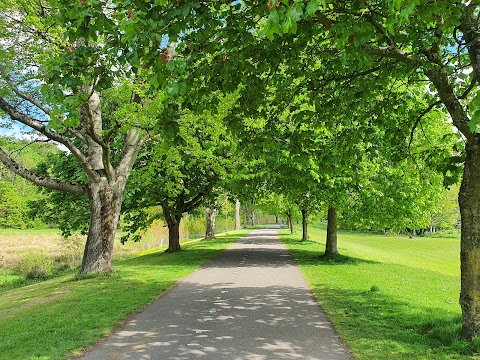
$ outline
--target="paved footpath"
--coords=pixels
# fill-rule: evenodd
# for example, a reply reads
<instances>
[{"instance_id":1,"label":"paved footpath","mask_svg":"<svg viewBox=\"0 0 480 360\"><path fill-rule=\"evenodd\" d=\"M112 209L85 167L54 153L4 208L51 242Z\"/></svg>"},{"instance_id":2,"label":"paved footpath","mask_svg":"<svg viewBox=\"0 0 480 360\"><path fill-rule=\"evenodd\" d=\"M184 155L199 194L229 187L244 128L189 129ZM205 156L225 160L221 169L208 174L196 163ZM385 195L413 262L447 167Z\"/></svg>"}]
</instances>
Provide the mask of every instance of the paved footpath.
<instances>
[{"instance_id":1,"label":"paved footpath","mask_svg":"<svg viewBox=\"0 0 480 360\"><path fill-rule=\"evenodd\" d=\"M80 359L90 360L145 359L223 359L227 360L246 359L304 359L347 360L354 359L338 338L328 320L314 299L295 263L277 236L278 227L253 231L250 235L241 239L209 264L187 277L104 341L85 353Z\"/></svg>"}]
</instances>

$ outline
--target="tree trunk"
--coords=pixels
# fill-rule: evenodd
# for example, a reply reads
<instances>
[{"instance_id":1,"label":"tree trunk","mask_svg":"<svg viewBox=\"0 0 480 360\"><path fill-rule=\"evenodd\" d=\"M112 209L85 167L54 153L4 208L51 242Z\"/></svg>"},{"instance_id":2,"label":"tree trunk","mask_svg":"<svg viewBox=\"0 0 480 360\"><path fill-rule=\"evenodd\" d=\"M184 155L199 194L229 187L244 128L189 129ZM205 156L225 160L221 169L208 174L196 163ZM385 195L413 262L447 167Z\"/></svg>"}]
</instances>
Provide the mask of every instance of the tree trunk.
<instances>
[{"instance_id":1,"label":"tree trunk","mask_svg":"<svg viewBox=\"0 0 480 360\"><path fill-rule=\"evenodd\" d=\"M466 148L466 157L463 176L459 194L459 202L461 217L461 250L460 254L461 262L461 285L460 304L462 309L463 319L463 324L460 336L466 340L471 340L480 334L480 180L480 136L476 135L475 138L468 142Z\"/></svg>"},{"instance_id":2,"label":"tree trunk","mask_svg":"<svg viewBox=\"0 0 480 360\"><path fill-rule=\"evenodd\" d=\"M168 248L165 252L177 252L181 250L180 241L180 225L182 214L171 214L170 209L165 206L162 206L164 217L168 227L169 233L169 244Z\"/></svg>"},{"instance_id":3,"label":"tree trunk","mask_svg":"<svg viewBox=\"0 0 480 360\"><path fill-rule=\"evenodd\" d=\"M168 225L169 231L169 246L167 250L167 252L177 252L181 250L180 241L180 235L179 231L180 225L180 220L178 220Z\"/></svg>"},{"instance_id":4,"label":"tree trunk","mask_svg":"<svg viewBox=\"0 0 480 360\"><path fill-rule=\"evenodd\" d=\"M234 230L238 230L241 228L240 221L240 201L238 200L236 200L235 205L235 211L234 215L235 221Z\"/></svg>"},{"instance_id":5,"label":"tree trunk","mask_svg":"<svg viewBox=\"0 0 480 360\"><path fill-rule=\"evenodd\" d=\"M279 223L279 219L278 215L275 215L275 223L278 224Z\"/></svg>"},{"instance_id":6,"label":"tree trunk","mask_svg":"<svg viewBox=\"0 0 480 360\"><path fill-rule=\"evenodd\" d=\"M247 218L247 213L246 208L243 215L243 226L245 229L248 225Z\"/></svg>"},{"instance_id":7,"label":"tree trunk","mask_svg":"<svg viewBox=\"0 0 480 360\"><path fill-rule=\"evenodd\" d=\"M210 239L214 238L215 234L215 228L216 214L217 210L215 206L211 208L205 208L206 224L206 230L205 239Z\"/></svg>"},{"instance_id":8,"label":"tree trunk","mask_svg":"<svg viewBox=\"0 0 480 360\"><path fill-rule=\"evenodd\" d=\"M106 180L90 185L88 195L90 206L90 219L89 230L85 247L80 274L85 274L97 272L110 272L112 268L111 260L116 230L118 223L123 195L123 185L116 189L109 186Z\"/></svg>"},{"instance_id":9,"label":"tree trunk","mask_svg":"<svg viewBox=\"0 0 480 360\"><path fill-rule=\"evenodd\" d=\"M287 222L291 232L292 235L294 231L293 225L292 214L291 210L290 210L286 212L287 218Z\"/></svg>"},{"instance_id":10,"label":"tree trunk","mask_svg":"<svg viewBox=\"0 0 480 360\"><path fill-rule=\"evenodd\" d=\"M337 213L335 208L329 206L328 213L326 243L325 253L324 256L329 257L334 257L338 255L337 242L338 239L337 234Z\"/></svg>"},{"instance_id":11,"label":"tree trunk","mask_svg":"<svg viewBox=\"0 0 480 360\"><path fill-rule=\"evenodd\" d=\"M252 228L254 225L255 227L255 213L253 210L250 215L251 223Z\"/></svg>"},{"instance_id":12,"label":"tree trunk","mask_svg":"<svg viewBox=\"0 0 480 360\"><path fill-rule=\"evenodd\" d=\"M102 130L102 114L100 102L100 97L97 91L92 91L91 87L88 87L83 90L87 94L91 93L89 99L80 107L80 116L82 123L82 128L87 135L89 131L87 129L92 129L94 134L101 134ZM94 170L104 170L105 168L103 161L103 150L100 144L90 136L86 136L85 152L87 155L89 164L91 165Z\"/></svg>"},{"instance_id":13,"label":"tree trunk","mask_svg":"<svg viewBox=\"0 0 480 360\"><path fill-rule=\"evenodd\" d=\"M307 241L308 239L308 210L304 209L301 210L302 216L302 241Z\"/></svg>"}]
</instances>

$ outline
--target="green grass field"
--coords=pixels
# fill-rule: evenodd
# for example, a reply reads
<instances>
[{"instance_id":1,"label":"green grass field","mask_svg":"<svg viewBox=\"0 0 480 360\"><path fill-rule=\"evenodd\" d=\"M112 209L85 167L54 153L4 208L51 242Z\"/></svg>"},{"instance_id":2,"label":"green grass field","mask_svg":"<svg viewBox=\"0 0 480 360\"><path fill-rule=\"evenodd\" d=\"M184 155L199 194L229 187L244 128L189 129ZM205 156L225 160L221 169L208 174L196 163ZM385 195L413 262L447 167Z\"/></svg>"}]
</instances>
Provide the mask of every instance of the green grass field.
<instances>
[{"instance_id":1,"label":"green grass field","mask_svg":"<svg viewBox=\"0 0 480 360\"><path fill-rule=\"evenodd\" d=\"M184 243L182 252L171 254L156 251L148 251L145 255L115 261L115 271L112 275L79 278L72 273L45 281L0 292L0 359L44 360L65 359L78 353L112 331L120 322L136 311L140 310L179 280L219 253L241 236L245 235L251 230L232 231L229 236L219 236L213 240L194 241Z\"/></svg>"},{"instance_id":2,"label":"green grass field","mask_svg":"<svg viewBox=\"0 0 480 360\"><path fill-rule=\"evenodd\" d=\"M458 302L460 287L459 252L459 236L444 238L385 236L381 234L339 231L339 251L342 256L335 260L322 259L326 230L325 225L309 227L310 241L300 243L301 234L290 235L287 230L282 230L282 238L297 261L318 301L327 313L341 337L345 340L357 359L480 359L480 342L469 343L459 340L457 336L461 325L461 311Z\"/></svg>"}]
</instances>

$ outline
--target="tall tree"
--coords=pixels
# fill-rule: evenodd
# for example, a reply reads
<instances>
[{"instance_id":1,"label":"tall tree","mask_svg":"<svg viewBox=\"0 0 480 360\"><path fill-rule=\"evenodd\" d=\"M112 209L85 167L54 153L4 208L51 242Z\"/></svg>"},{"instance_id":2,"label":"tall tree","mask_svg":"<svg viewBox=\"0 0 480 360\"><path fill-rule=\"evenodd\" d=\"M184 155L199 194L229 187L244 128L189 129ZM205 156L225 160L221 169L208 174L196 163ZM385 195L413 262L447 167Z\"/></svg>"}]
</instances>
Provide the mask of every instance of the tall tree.
<instances>
[{"instance_id":1,"label":"tall tree","mask_svg":"<svg viewBox=\"0 0 480 360\"><path fill-rule=\"evenodd\" d=\"M212 205L205 207L204 212L205 212L206 224L205 239L211 239L215 237L215 227L216 217L218 209L218 202L214 201L213 205Z\"/></svg>"},{"instance_id":2,"label":"tall tree","mask_svg":"<svg viewBox=\"0 0 480 360\"><path fill-rule=\"evenodd\" d=\"M147 143L145 151L141 153L139 161L134 170L127 197L127 227L130 233L135 234L139 229L144 229L156 219L163 217L169 228L169 244L168 251L173 252L181 250L179 234L180 222L184 213L188 213L197 208L207 199L224 178L235 150L235 143L228 134L223 120L236 99L234 95L219 95L221 99L219 108L215 111L204 112L202 116L198 116L186 110L180 118L174 121L174 127L158 134ZM146 216L147 208L156 206L161 207L162 211L157 211L151 216Z\"/></svg>"},{"instance_id":3,"label":"tall tree","mask_svg":"<svg viewBox=\"0 0 480 360\"><path fill-rule=\"evenodd\" d=\"M111 252L125 186L130 171L143 140L138 131L113 124L107 129L102 120L101 95L93 87L98 77L88 77L88 72L84 73L83 85L66 74L60 78L60 68L52 74L46 74L46 66L40 71L32 65L36 62L45 63L48 56L59 59L61 54L68 50L63 39L59 35L59 28L51 23L51 17L41 3L34 5L18 3L18 6L8 8L14 16L4 16L0 24L3 36L7 38L1 45L4 49L0 70L2 94L0 98L0 108L13 122L17 122L49 140L64 145L75 158L85 175L85 182L80 182L51 178L38 174L15 162L4 150L0 149L0 159L4 165L17 174L38 185L87 197L90 205L90 227L80 272L111 271ZM123 154L117 164L111 163L110 139L118 134L123 132L124 144ZM81 52L82 47L76 39L70 39L72 46L80 46L74 52ZM24 41L35 44L23 49L19 49ZM45 82L52 85L43 84L41 93L38 85ZM89 47L97 47L102 46L97 42ZM85 68L91 67L91 62L85 64ZM56 8L47 11L56 12Z\"/></svg>"},{"instance_id":4,"label":"tall tree","mask_svg":"<svg viewBox=\"0 0 480 360\"><path fill-rule=\"evenodd\" d=\"M237 198L235 201L234 224L234 230L239 230L241 227L240 221L241 223L240 216L240 210L241 204L239 200Z\"/></svg>"}]
</instances>

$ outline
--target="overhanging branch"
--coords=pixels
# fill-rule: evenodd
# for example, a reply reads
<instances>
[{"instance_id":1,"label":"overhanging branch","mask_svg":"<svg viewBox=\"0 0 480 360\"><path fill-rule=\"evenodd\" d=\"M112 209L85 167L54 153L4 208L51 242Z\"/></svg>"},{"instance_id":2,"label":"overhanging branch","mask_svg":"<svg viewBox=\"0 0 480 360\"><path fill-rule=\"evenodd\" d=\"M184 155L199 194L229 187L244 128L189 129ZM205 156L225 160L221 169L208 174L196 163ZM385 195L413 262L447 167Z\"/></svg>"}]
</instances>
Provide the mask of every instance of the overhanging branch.
<instances>
[{"instance_id":1,"label":"overhanging branch","mask_svg":"<svg viewBox=\"0 0 480 360\"><path fill-rule=\"evenodd\" d=\"M439 100L431 104L418 115L414 125L412 129L410 134L410 138L408 147L410 150L411 145L413 141L414 133L416 129L422 118L437 106L443 103Z\"/></svg>"},{"instance_id":2,"label":"overhanging branch","mask_svg":"<svg viewBox=\"0 0 480 360\"><path fill-rule=\"evenodd\" d=\"M0 97L0 107L11 119L15 120L40 133L49 139L64 145L69 149L78 161L89 177L93 178L97 177L94 171L88 163L87 159L68 137L53 131L47 129L45 125L39 121L17 110L12 106L2 97Z\"/></svg>"},{"instance_id":3,"label":"overhanging branch","mask_svg":"<svg viewBox=\"0 0 480 360\"><path fill-rule=\"evenodd\" d=\"M359 49L371 55L385 58L389 58L397 60L402 62L412 68L417 68L421 66L421 61L414 59L409 55L405 52L393 46L377 46L365 44L360 46L359 45Z\"/></svg>"},{"instance_id":4,"label":"overhanging branch","mask_svg":"<svg viewBox=\"0 0 480 360\"><path fill-rule=\"evenodd\" d=\"M87 195L87 190L86 186L78 183L62 180L49 178L35 173L20 165L13 160L4 150L0 148L0 160L5 166L16 174L27 180L32 182L40 186L51 189L56 190L64 191L72 193L79 195Z\"/></svg>"},{"instance_id":5,"label":"overhanging branch","mask_svg":"<svg viewBox=\"0 0 480 360\"><path fill-rule=\"evenodd\" d=\"M32 96L22 91L21 91L8 74L6 74L4 69L1 65L0 68L0 75L2 75L7 83L14 93L23 99L26 100L37 107L37 108L41 110L46 114L50 114L50 109Z\"/></svg>"}]
</instances>

